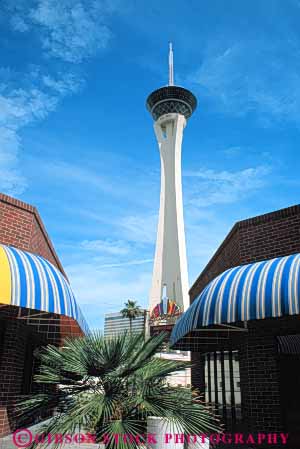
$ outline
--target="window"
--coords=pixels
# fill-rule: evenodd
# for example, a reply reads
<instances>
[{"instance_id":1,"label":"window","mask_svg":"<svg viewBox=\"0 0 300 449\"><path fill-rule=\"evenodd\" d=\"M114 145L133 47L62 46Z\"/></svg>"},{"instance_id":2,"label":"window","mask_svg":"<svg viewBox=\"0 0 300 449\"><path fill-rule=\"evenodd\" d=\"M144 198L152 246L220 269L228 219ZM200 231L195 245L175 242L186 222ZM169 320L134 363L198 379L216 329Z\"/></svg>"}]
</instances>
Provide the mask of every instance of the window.
<instances>
[{"instance_id":1,"label":"window","mask_svg":"<svg viewBox=\"0 0 300 449\"><path fill-rule=\"evenodd\" d=\"M225 423L230 423L234 426L241 418L241 400L240 383L239 362L238 351L220 351L205 354L205 400L215 405L216 412L223 417Z\"/></svg>"}]
</instances>

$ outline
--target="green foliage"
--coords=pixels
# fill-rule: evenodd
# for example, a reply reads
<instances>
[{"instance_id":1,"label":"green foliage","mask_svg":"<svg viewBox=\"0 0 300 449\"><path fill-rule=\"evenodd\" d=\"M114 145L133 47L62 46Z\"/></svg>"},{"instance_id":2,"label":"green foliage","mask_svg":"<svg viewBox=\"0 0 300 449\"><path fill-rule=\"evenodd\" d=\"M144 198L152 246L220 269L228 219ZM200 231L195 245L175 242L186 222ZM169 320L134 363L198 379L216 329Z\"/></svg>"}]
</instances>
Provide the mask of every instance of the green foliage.
<instances>
[{"instance_id":1,"label":"green foliage","mask_svg":"<svg viewBox=\"0 0 300 449\"><path fill-rule=\"evenodd\" d=\"M121 313L124 317L134 319L138 316L142 314L143 312L140 307L138 304L137 306L137 302L133 300L128 300L125 304L125 308L121 310Z\"/></svg>"},{"instance_id":2,"label":"green foliage","mask_svg":"<svg viewBox=\"0 0 300 449\"><path fill-rule=\"evenodd\" d=\"M128 300L125 304L125 308L124 308L120 311L124 318L128 318L129 319L130 329L130 334L132 331L132 321L138 317L139 316L143 314L143 312L137 302L133 300Z\"/></svg>"},{"instance_id":3,"label":"green foliage","mask_svg":"<svg viewBox=\"0 0 300 449\"><path fill-rule=\"evenodd\" d=\"M56 386L49 393L41 394L30 397L19 405L20 412L25 416L34 416L43 411L55 408L56 413L41 430L46 433L74 434L80 430L87 432L95 432L99 442L107 435L111 435L111 440L107 447L114 448L138 448L138 443L126 443L121 440L116 444L113 434L129 434L134 435L145 433L147 416L163 417L186 433L196 434L219 430L218 422L207 406L200 401L196 394L189 389L169 386L166 377L187 367L186 362L168 360L155 357L165 337L163 333L144 342L143 334L134 335L125 334L111 338L105 338L98 332L76 339L66 339L62 348L48 346L39 353L40 363L40 371L34 380L40 384ZM47 444L38 447L47 447ZM33 443L32 448L37 447Z\"/></svg>"}]
</instances>

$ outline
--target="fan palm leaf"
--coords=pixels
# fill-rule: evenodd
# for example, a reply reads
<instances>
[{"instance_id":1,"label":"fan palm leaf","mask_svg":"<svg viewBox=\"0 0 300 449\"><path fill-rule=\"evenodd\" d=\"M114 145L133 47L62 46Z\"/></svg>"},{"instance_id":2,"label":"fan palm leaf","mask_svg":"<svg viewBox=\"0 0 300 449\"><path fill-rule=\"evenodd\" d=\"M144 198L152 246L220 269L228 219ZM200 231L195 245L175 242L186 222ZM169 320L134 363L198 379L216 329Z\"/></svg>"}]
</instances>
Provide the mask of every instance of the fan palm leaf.
<instances>
[{"instance_id":1,"label":"fan palm leaf","mask_svg":"<svg viewBox=\"0 0 300 449\"><path fill-rule=\"evenodd\" d=\"M219 430L218 420L212 415L209 407L201 401L195 392L185 388L175 388L168 384L168 376L187 367L187 363L155 357L165 338L164 333L144 341L143 334L132 335L126 334L106 339L99 333L93 333L87 336L76 339L67 339L61 349L50 345L39 352L40 370L34 380L40 384L56 386L46 393L29 397L19 405L19 412L27 418L44 411L55 408L56 413L41 430L46 433L59 433L64 435L75 433L80 429L97 434L98 442L109 436L106 446L112 448L139 447L138 434L145 433L147 416L163 417L177 429L182 429L187 433L201 433ZM132 435L132 441L115 441L114 434L127 434ZM38 447L47 447L47 443L43 444ZM35 442L31 448L37 447Z\"/></svg>"}]
</instances>

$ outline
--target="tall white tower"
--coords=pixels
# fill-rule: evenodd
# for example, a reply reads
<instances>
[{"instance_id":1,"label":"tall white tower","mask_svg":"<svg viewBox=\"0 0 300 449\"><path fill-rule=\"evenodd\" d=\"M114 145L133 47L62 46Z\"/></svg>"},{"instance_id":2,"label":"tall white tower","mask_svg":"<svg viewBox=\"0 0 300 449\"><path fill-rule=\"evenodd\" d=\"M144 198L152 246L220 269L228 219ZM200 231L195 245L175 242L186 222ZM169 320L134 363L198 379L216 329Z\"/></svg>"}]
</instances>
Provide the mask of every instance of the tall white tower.
<instances>
[{"instance_id":1,"label":"tall white tower","mask_svg":"<svg viewBox=\"0 0 300 449\"><path fill-rule=\"evenodd\" d=\"M189 307L188 288L188 275L183 213L181 169L181 149L184 129L188 119L196 108L197 100L191 92L179 86L174 86L173 61L173 55L172 44L170 44L169 55L169 85L156 90L150 94L147 100L147 107L155 121L154 128L159 147L161 162L161 185L159 217L155 256L151 291L150 296L150 313L163 297L176 302L179 307L184 310Z\"/></svg>"}]
</instances>

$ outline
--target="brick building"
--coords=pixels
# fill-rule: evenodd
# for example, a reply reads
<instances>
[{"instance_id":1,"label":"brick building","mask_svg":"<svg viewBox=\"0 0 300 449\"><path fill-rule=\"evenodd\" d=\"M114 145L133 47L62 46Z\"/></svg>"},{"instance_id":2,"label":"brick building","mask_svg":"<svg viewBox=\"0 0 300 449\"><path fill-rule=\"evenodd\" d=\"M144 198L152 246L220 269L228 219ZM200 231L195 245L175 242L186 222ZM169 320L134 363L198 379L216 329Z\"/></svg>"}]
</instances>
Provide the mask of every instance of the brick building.
<instances>
[{"instance_id":1,"label":"brick building","mask_svg":"<svg viewBox=\"0 0 300 449\"><path fill-rule=\"evenodd\" d=\"M295 449L300 447L300 261L300 206L298 205L235 223L232 229L190 289L190 307L174 327L171 337L172 347L192 351L192 384L200 390L222 418L227 430L236 430L255 433L278 432L289 432L289 442L285 447ZM281 447L280 442L275 442L267 447ZM263 447L253 444L249 447Z\"/></svg>"},{"instance_id":2,"label":"brick building","mask_svg":"<svg viewBox=\"0 0 300 449\"><path fill-rule=\"evenodd\" d=\"M36 368L33 354L35 349L49 343L59 345L65 337L82 335L86 329L86 324L74 297L61 264L36 208L8 196L0 194L0 436L6 435L18 427L19 422L16 413L15 404L21 395L36 391L37 387L33 381L33 375Z\"/></svg>"}]
</instances>

